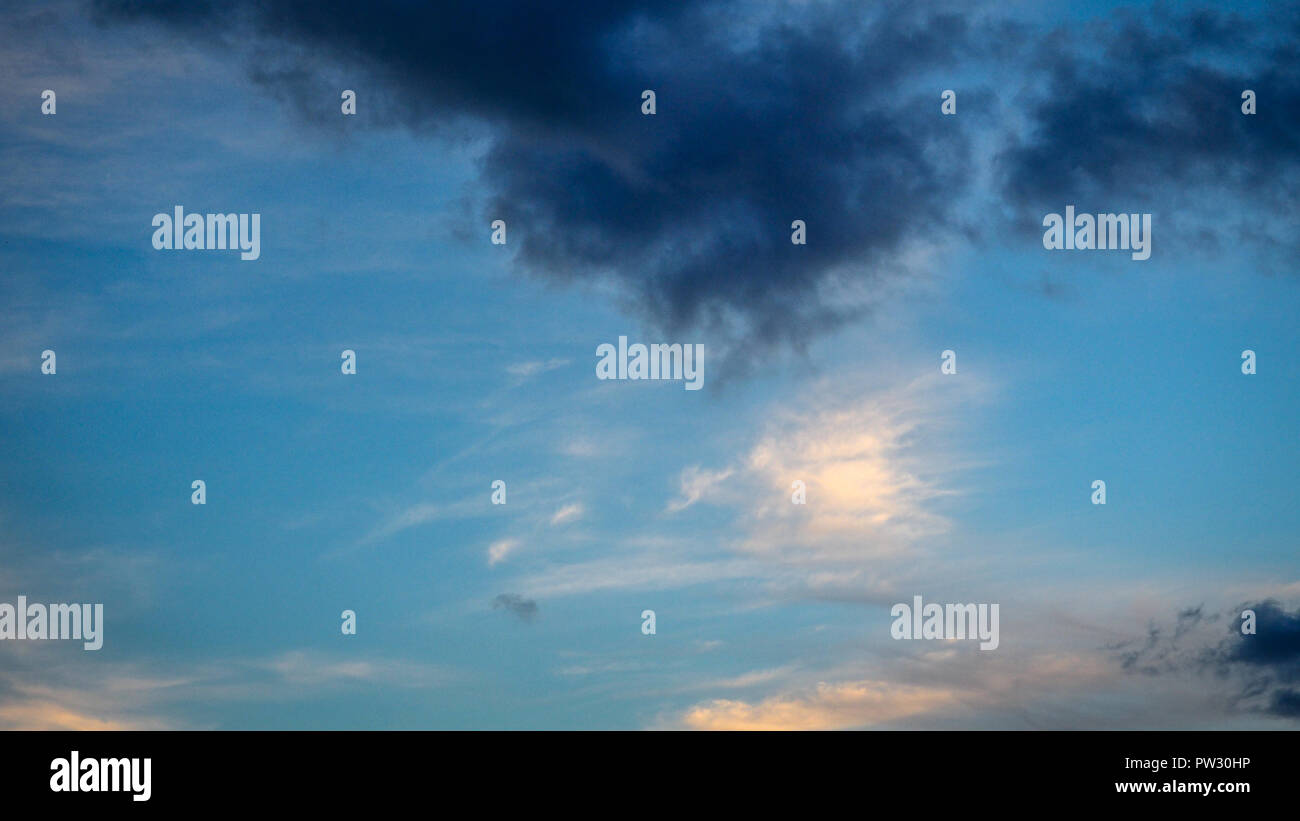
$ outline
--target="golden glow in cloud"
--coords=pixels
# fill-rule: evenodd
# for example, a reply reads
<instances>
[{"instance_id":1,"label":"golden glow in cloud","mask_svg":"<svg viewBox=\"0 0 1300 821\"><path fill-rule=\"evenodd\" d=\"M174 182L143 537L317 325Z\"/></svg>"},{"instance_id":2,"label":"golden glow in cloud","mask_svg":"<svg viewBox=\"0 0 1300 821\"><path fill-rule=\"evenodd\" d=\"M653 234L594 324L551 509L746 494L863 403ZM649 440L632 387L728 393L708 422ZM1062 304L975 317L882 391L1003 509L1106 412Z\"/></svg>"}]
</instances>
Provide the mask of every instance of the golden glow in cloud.
<instances>
[{"instance_id":1,"label":"golden glow in cloud","mask_svg":"<svg viewBox=\"0 0 1300 821\"><path fill-rule=\"evenodd\" d=\"M672 514L700 501L727 503L744 509L750 528L740 546L744 551L794 562L824 560L845 561L901 555L922 540L949 531L949 519L935 511L934 501L953 492L938 483L959 461L939 449L933 434L944 425L943 410L951 397L940 391L937 373L891 389L850 392L842 386L817 391L807 401L773 414L761 436L736 465L712 472L693 465L681 472L681 496L667 507ZM804 504L794 503L795 481L802 483Z\"/></svg>"},{"instance_id":2,"label":"golden glow in cloud","mask_svg":"<svg viewBox=\"0 0 1300 821\"><path fill-rule=\"evenodd\" d=\"M0 730L11 731L36 730L70 730L74 731L160 729L157 725L149 727L111 720L105 720L82 714L53 702L43 701L22 701L0 705Z\"/></svg>"},{"instance_id":3,"label":"golden glow in cloud","mask_svg":"<svg viewBox=\"0 0 1300 821\"><path fill-rule=\"evenodd\" d=\"M803 694L774 696L755 703L733 700L719 699L691 708L682 719L687 728L705 730L826 730L865 727L936 710L957 703L953 690L901 685L892 682L867 680L841 683L819 683L813 691Z\"/></svg>"}]
</instances>

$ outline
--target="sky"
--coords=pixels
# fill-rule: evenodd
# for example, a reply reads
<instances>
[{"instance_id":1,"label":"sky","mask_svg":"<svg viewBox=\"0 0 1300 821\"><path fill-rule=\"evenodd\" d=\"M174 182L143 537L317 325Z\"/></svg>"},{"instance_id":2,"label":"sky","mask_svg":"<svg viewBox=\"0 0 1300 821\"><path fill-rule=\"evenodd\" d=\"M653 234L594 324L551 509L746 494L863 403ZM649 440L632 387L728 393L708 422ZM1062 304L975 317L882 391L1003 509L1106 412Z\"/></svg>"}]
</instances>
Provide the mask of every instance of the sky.
<instances>
[{"instance_id":1,"label":"sky","mask_svg":"<svg viewBox=\"0 0 1300 821\"><path fill-rule=\"evenodd\" d=\"M103 649L68 641L0 640L0 729L1295 729L1300 713L1300 623L1296 280L1300 13L1281 4L708 2L371 4L75 2L6 3L0 27L0 601L103 603ZM1151 213L1151 255L1044 248L1043 217L1072 205L1081 213ZM619 340L704 345L703 390L674 381L599 380L597 348ZM259 213L261 254L154 248L153 216L186 212ZM895 640L891 607L923 601L999 605L999 647L961 639ZM356 91L356 114L341 113L342 90ZM791 242L791 221L806 222L806 245ZM356 374L341 372L342 351L356 352Z\"/></svg>"}]
</instances>

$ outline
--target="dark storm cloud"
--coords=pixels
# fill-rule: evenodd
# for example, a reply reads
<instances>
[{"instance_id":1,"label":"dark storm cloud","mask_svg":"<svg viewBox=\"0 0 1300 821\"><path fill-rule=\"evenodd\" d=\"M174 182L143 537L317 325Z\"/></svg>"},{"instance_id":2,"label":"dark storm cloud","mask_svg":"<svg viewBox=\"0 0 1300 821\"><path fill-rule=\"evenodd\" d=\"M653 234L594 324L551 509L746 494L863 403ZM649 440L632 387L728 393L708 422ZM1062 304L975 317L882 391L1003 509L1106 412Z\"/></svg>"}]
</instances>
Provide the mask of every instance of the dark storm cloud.
<instances>
[{"instance_id":1,"label":"dark storm cloud","mask_svg":"<svg viewBox=\"0 0 1300 821\"><path fill-rule=\"evenodd\" d=\"M1278 690L1273 694L1270 704L1270 712L1280 716L1291 718L1300 718L1300 691L1294 690Z\"/></svg>"},{"instance_id":2,"label":"dark storm cloud","mask_svg":"<svg viewBox=\"0 0 1300 821\"><path fill-rule=\"evenodd\" d=\"M1203 662L1222 676L1238 675L1244 682L1239 698L1254 708L1283 717L1300 718L1300 659L1300 608L1290 614L1275 601L1263 601L1258 603L1242 605L1234 614L1237 618L1230 622L1230 637L1203 655ZM1256 613L1256 634L1241 635L1239 614L1248 608Z\"/></svg>"},{"instance_id":3,"label":"dark storm cloud","mask_svg":"<svg viewBox=\"0 0 1300 821\"><path fill-rule=\"evenodd\" d=\"M323 129L349 129L338 112L340 87L359 90L358 123L453 136L487 135L481 213L465 215L468 236L486 237L486 220L504 218L523 269L550 280L611 282L633 310L669 336L703 331L715 354L730 349L738 366L773 347L800 349L813 338L869 311L885 279L914 272L907 251L958 235L992 237L1009 230L1015 242L1037 245L1042 216L1074 203L1084 211L1156 211L1161 249L1239 242L1293 252L1298 157L1300 13L1269 9L1249 20L1210 10L1120 12L1095 21L1032 28L962 4L709 2L692 0L557 3L250 2L172 4L122 0L94 0L94 16L102 22L146 22L242 53L252 77ZM985 160L992 160L991 200L972 209L965 197ZM959 91L959 116L940 116L938 93L946 87ZM794 219L807 221L808 246L789 243ZM1240 114L1241 90L1258 93L1258 114ZM657 92L657 115L640 114L641 90Z\"/></svg>"},{"instance_id":4,"label":"dark storm cloud","mask_svg":"<svg viewBox=\"0 0 1300 821\"><path fill-rule=\"evenodd\" d=\"M766 3L638 2L561 4L252 2L190 7L189 18L172 6L103 0L93 5L100 21L150 21L189 30L223 31L230 44L254 42L253 76L339 128L338 87L321 79L363 72L358 117L432 132L469 121L488 126L492 140L484 165L486 217L506 219L521 262L533 273L556 280L612 280L635 309L663 331L711 330L716 340L796 347L866 309L875 282L901 268L898 256L909 240L929 241L951 223L951 207L969 179L969 149L959 118L939 116L940 89L962 88L962 105L977 113L990 97L950 72L962 61L1008 42L1010 28L969 24L960 13L913 10L905 3L774 6ZM808 222L808 246L792 246L789 235L795 218ZM641 90L656 90L657 115L641 115ZM917 84L941 67L949 76Z\"/></svg>"},{"instance_id":5,"label":"dark storm cloud","mask_svg":"<svg viewBox=\"0 0 1300 821\"><path fill-rule=\"evenodd\" d=\"M1058 212L1068 203L1096 211L1149 209L1158 211L1165 248L1173 247L1171 227L1189 211L1208 212L1217 219L1245 204L1282 214L1294 211L1300 166L1300 75L1294 70L1300 53L1300 13L1284 4L1271 4L1259 16L1246 18L1209 9L1187 11L1177 6L1120 12L1104 20L1072 24L1039 40L1029 67L1039 89L1020 95L1028 127L998 153L995 164L1005 198L1031 215ZM1238 237L1235 227L1217 231L1197 221L1180 229L1188 247ZM1250 238L1296 250L1295 233L1278 238L1262 232ZM1257 114L1242 114L1242 92L1248 88L1257 94ZM1198 203L1212 190L1221 196ZM1241 200L1224 203L1222 194Z\"/></svg>"},{"instance_id":6,"label":"dark storm cloud","mask_svg":"<svg viewBox=\"0 0 1300 821\"><path fill-rule=\"evenodd\" d=\"M1217 660L1224 664L1238 664L1274 671L1289 681L1300 680L1300 608L1294 613L1288 613L1276 602L1270 600L1254 604L1243 605L1241 610L1252 609L1256 614L1256 634L1252 636L1240 636L1239 628L1240 622L1233 626L1240 638L1234 637L1219 647L1216 654Z\"/></svg>"},{"instance_id":7,"label":"dark storm cloud","mask_svg":"<svg viewBox=\"0 0 1300 821\"><path fill-rule=\"evenodd\" d=\"M536 619L539 609L536 601L524 598L516 594L500 594L492 602L493 609L504 609L512 613L525 622L530 622Z\"/></svg>"},{"instance_id":8,"label":"dark storm cloud","mask_svg":"<svg viewBox=\"0 0 1300 821\"><path fill-rule=\"evenodd\" d=\"M1227 636L1209 644L1187 640L1199 626L1218 622L1218 615L1206 616L1200 606L1179 612L1173 633L1152 624L1143 642L1121 643L1110 648L1125 671L1154 676L1191 670L1211 675L1227 683L1232 689L1229 699L1243 709L1263 711L1286 717L1300 717L1300 611L1289 613L1274 600L1242 605L1225 614ZM1242 612L1253 610L1256 617L1255 634L1242 634Z\"/></svg>"}]
</instances>

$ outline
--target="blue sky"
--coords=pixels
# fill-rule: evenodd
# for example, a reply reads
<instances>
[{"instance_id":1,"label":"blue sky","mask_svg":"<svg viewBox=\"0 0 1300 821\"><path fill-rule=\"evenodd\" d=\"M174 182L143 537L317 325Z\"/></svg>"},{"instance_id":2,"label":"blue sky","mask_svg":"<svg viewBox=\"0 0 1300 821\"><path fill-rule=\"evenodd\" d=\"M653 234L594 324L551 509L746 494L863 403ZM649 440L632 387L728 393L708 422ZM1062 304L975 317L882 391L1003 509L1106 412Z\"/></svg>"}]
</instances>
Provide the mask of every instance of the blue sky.
<instances>
[{"instance_id":1,"label":"blue sky","mask_svg":"<svg viewBox=\"0 0 1300 821\"><path fill-rule=\"evenodd\" d=\"M1068 5L991 7L967 15L1020 32L1004 53L983 31L957 29L967 47L927 50L928 74L886 78L869 120L883 132L898 112L899 135L845 155L862 165L818 165L816 146L834 133L796 121L782 139L813 179L868 175L847 213L808 190L765 189L764 139L709 129L704 34L676 45L703 69L645 50L588 87L598 95L630 73L627 120L592 125L556 74L553 121L544 78L523 102L488 84L463 101L438 84L476 66L410 64L400 93L390 82L403 64L322 49L311 33L268 32L251 5L221 30L126 14L112 4L59 3L6 9L0 148L6 178L0 210L0 598L104 603L104 649L61 642L0 644L0 727L333 728L1109 728L1294 727L1269 698L1298 681L1293 648L1275 665L1253 664L1235 628L1242 607L1273 600L1282 612L1268 627L1293 637L1297 603L1295 238L1286 183L1298 170L1294 143L1232 130L1245 149L1219 159L1106 127L1046 153L1109 151L1161 175L1125 182L1084 161L1069 199L1035 200L1007 188L1035 135L1052 134L1051 102L1026 98L1056 70L1038 50L1063 33L1084 61L1128 43L1110 9L1097 9L1087 32ZM1081 209L1153 213L1153 257L1043 250L1040 217L1075 202ZM596 346L620 337L706 344L705 387L595 379ZM928 601L1000 603L1002 644L891 641L889 607L919 594ZM190 211L260 212L262 256L153 250L151 218L180 204ZM700 8L717 42L756 42L782 77L783 31L849 13L834 3ZM1247 6L1238 49L1198 42L1225 82L1267 73L1270 20ZM600 36L676 43L671 12L646 7ZM808 220L810 262L790 261L744 232L767 231L784 243L793 217ZM774 81L719 72L760 124ZM664 93L653 119L637 112L643 85L688 90L693 120L674 120L678 100ZM1143 30L1177 40L1191 36L1172 12L1129 6ZM1259 130L1272 134L1295 83L1260 96ZM713 157L692 167L688 149L752 151L758 168ZM887 5L887 14L931 32L952 25ZM900 182L912 138L933 165ZM604 172L645 187L645 200L625 202ZM490 219L509 210L509 243L490 244ZM338 89L358 89L358 117L339 115ZM504 594L536 605L532 619L493 604ZM959 87L957 116L939 114L939 90ZM807 506L789 504L794 479L809 483ZM43 88L58 91L57 115L40 114ZM357 351L358 374L340 374L341 350ZM1204 118L1243 117L1232 97ZM942 350L957 351L958 374L939 373ZM207 505L190 504L191 480L207 482ZM1092 480L1107 481L1107 505L1090 504ZM340 634L342 610L357 611L357 635ZM507 481L507 505L489 503L494 479ZM1258 352L1259 373L1240 373L1245 348ZM57 375L39 372L44 349L57 351ZM698 251L730 232L735 252ZM657 634L641 634L642 610L656 610ZM673 134L667 149L635 128ZM266 78L287 64L308 77ZM674 197L653 195L661 170ZM1262 675L1266 697L1245 696Z\"/></svg>"}]
</instances>

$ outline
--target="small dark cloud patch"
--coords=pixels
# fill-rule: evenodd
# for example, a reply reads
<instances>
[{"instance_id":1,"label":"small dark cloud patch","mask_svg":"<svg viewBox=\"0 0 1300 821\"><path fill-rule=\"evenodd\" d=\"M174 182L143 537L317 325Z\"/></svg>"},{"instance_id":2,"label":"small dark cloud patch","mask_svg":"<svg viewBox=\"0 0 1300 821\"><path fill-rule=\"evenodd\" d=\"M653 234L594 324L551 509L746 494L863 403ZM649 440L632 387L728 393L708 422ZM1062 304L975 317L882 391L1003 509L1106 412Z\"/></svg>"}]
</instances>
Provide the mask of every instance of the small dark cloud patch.
<instances>
[{"instance_id":1,"label":"small dark cloud patch","mask_svg":"<svg viewBox=\"0 0 1300 821\"><path fill-rule=\"evenodd\" d=\"M503 609L513 614L525 622L532 622L538 617L539 609L536 601L524 598L517 594L503 594L497 596L492 603L493 609Z\"/></svg>"},{"instance_id":2,"label":"small dark cloud patch","mask_svg":"<svg viewBox=\"0 0 1300 821\"><path fill-rule=\"evenodd\" d=\"M1203 605L1199 605L1193 608L1188 608L1178 613L1175 628L1174 639L1177 640L1200 624L1204 618Z\"/></svg>"},{"instance_id":3,"label":"small dark cloud patch","mask_svg":"<svg viewBox=\"0 0 1300 821\"><path fill-rule=\"evenodd\" d=\"M1161 648L1161 631L1154 624L1149 626L1145 641L1140 644L1133 641L1125 641L1108 646L1107 649L1115 653L1122 668L1127 672L1141 673L1147 675L1159 675L1162 671L1162 666L1168 654L1168 650Z\"/></svg>"}]
</instances>

